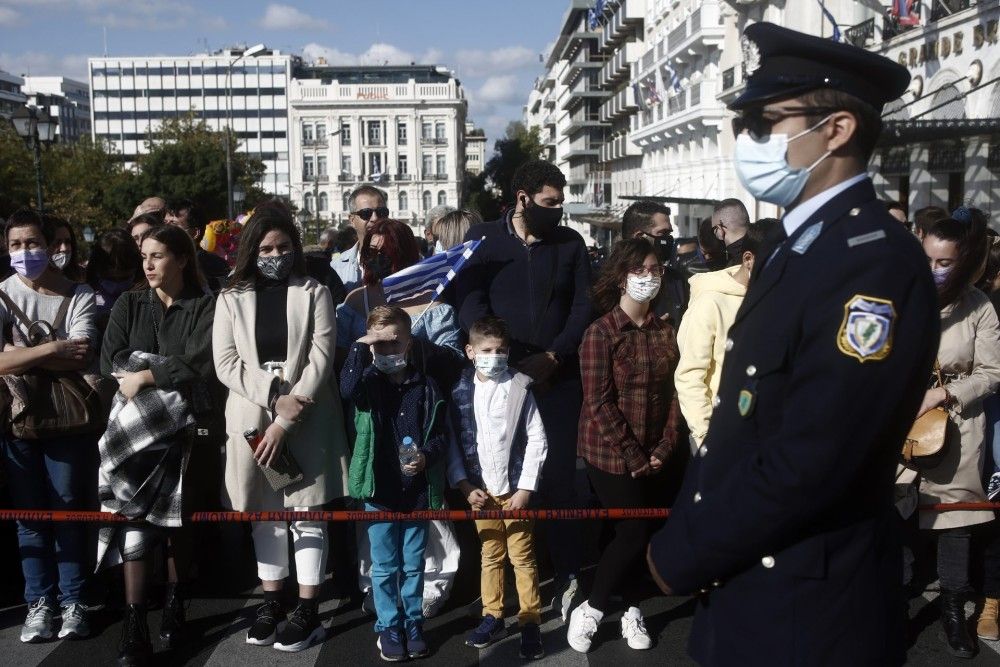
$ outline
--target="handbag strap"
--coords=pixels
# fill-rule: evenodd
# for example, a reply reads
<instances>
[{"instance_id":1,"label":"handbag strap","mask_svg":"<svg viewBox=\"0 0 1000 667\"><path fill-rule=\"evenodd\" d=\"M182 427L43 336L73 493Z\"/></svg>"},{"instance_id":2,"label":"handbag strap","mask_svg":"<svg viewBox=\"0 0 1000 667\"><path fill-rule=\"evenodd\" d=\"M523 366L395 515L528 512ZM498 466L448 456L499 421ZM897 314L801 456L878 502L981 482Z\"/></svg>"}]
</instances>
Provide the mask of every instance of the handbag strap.
<instances>
[{"instance_id":1,"label":"handbag strap","mask_svg":"<svg viewBox=\"0 0 1000 667\"><path fill-rule=\"evenodd\" d=\"M4 290L0 290L0 298L4 303L9 312L13 313L25 329L25 344L29 347L33 347L30 337L30 332L35 323L31 321L23 311L18 307ZM53 336L64 323L68 312L72 296L64 296L53 322L49 325ZM74 286L73 294L75 295L77 286Z\"/></svg>"}]
</instances>

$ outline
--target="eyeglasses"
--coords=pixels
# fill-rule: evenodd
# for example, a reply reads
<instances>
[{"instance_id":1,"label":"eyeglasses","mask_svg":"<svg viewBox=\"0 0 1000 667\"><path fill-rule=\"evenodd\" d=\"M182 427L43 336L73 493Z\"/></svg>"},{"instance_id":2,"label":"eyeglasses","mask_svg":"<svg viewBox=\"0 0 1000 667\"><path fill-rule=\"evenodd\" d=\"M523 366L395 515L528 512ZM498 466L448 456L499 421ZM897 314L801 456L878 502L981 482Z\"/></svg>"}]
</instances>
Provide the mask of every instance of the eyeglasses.
<instances>
[{"instance_id":1,"label":"eyeglasses","mask_svg":"<svg viewBox=\"0 0 1000 667\"><path fill-rule=\"evenodd\" d=\"M739 136L746 129L751 137L757 138L770 135L773 125L791 117L812 116L817 116L841 110L835 107L820 107L798 106L800 107L770 108L761 107L744 110L731 120L734 136Z\"/></svg>"},{"instance_id":2,"label":"eyeglasses","mask_svg":"<svg viewBox=\"0 0 1000 667\"><path fill-rule=\"evenodd\" d=\"M380 219L389 217L389 208L382 206L382 207L370 208L363 208L356 211L353 214L358 216L366 221L371 221L373 214Z\"/></svg>"},{"instance_id":3,"label":"eyeglasses","mask_svg":"<svg viewBox=\"0 0 1000 667\"><path fill-rule=\"evenodd\" d=\"M629 274L639 277L645 277L649 276L662 277L666 269L661 264L654 267L649 267L645 266L630 270Z\"/></svg>"}]
</instances>

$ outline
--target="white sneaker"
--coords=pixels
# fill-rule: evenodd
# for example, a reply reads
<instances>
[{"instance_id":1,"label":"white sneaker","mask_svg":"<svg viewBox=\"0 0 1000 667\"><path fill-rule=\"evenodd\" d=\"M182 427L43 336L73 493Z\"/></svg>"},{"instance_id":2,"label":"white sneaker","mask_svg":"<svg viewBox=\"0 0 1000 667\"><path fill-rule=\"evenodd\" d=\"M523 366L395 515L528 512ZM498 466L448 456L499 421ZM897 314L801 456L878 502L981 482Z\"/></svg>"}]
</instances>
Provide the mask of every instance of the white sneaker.
<instances>
[{"instance_id":1,"label":"white sneaker","mask_svg":"<svg viewBox=\"0 0 1000 667\"><path fill-rule=\"evenodd\" d=\"M623 615L621 619L622 637L627 640L628 645L631 649L640 650L646 650L652 648L652 641L644 625L644 619L639 609L635 607L630 607Z\"/></svg>"},{"instance_id":2,"label":"white sneaker","mask_svg":"<svg viewBox=\"0 0 1000 667\"><path fill-rule=\"evenodd\" d=\"M20 636L20 640L25 643L33 643L52 639L54 632L54 611L46 598L42 597L29 607Z\"/></svg>"},{"instance_id":3,"label":"white sneaker","mask_svg":"<svg viewBox=\"0 0 1000 667\"><path fill-rule=\"evenodd\" d=\"M569 617L567 640L570 647L579 652L584 653L588 652L591 646L593 638L597 631L599 623L604 614L591 608L586 600L573 610Z\"/></svg>"},{"instance_id":4,"label":"white sneaker","mask_svg":"<svg viewBox=\"0 0 1000 667\"><path fill-rule=\"evenodd\" d=\"M77 639L89 636L90 632L87 616L87 610L81 603L73 603L64 607L62 611L62 623L61 628L58 634L58 639Z\"/></svg>"}]
</instances>

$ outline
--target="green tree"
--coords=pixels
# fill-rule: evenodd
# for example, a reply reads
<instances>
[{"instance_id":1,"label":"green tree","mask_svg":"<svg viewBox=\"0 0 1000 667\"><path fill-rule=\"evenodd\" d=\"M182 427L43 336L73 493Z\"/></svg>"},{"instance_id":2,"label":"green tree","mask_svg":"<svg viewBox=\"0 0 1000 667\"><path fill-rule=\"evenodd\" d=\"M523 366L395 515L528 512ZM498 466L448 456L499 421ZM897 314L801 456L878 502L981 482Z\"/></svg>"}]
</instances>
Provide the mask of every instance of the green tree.
<instances>
[{"instance_id":1,"label":"green tree","mask_svg":"<svg viewBox=\"0 0 1000 667\"><path fill-rule=\"evenodd\" d=\"M523 123L514 121L508 125L505 137L496 141L494 147L494 154L486 164L484 172L489 180L500 190L501 201L509 203L514 201L514 194L511 183L514 172L520 165L527 161L537 159L541 156L543 150L538 127L527 129Z\"/></svg>"},{"instance_id":2,"label":"green tree","mask_svg":"<svg viewBox=\"0 0 1000 667\"><path fill-rule=\"evenodd\" d=\"M35 174L31 155L24 142L17 134L9 122L0 120L0 217L6 218L15 210L23 206L35 204Z\"/></svg>"},{"instance_id":3,"label":"green tree","mask_svg":"<svg viewBox=\"0 0 1000 667\"><path fill-rule=\"evenodd\" d=\"M147 142L148 153L140 156L138 162L138 190L142 193L136 201L145 196L183 197L191 199L203 207L210 219L224 218L227 212L227 191L225 133L210 130L204 122L189 115L165 121L158 133ZM246 194L246 205L251 206L267 196L256 184L263 177L265 166L261 160L236 151L238 143L232 134L232 167L234 187L241 187Z\"/></svg>"}]
</instances>

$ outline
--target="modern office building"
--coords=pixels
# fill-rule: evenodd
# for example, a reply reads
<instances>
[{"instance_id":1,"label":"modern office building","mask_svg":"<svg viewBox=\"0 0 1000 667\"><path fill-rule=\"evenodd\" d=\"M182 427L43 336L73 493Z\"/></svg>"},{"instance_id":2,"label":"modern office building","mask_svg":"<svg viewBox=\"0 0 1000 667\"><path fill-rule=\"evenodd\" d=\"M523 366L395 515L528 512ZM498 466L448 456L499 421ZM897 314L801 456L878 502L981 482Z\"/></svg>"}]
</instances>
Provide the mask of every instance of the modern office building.
<instances>
[{"instance_id":1,"label":"modern office building","mask_svg":"<svg viewBox=\"0 0 1000 667\"><path fill-rule=\"evenodd\" d=\"M14 111L19 108L25 106L28 97L22 92L22 87L25 81L22 77L0 70L0 118L5 118L9 119Z\"/></svg>"},{"instance_id":2,"label":"modern office building","mask_svg":"<svg viewBox=\"0 0 1000 667\"><path fill-rule=\"evenodd\" d=\"M60 143L75 143L80 137L91 135L90 93L86 83L59 76L25 76L22 91L26 96L28 105L44 109L52 117L57 119L56 137Z\"/></svg>"},{"instance_id":3,"label":"modern office building","mask_svg":"<svg viewBox=\"0 0 1000 667\"><path fill-rule=\"evenodd\" d=\"M293 57L270 49L227 48L214 53L185 57L119 57L92 58L88 61L92 108L92 133L94 137L107 139L124 157L126 163L133 164L147 149L147 141L154 139L163 120L191 113L214 130L221 130L230 124L239 142L236 150L261 158L267 169L260 186L271 194L289 196L288 91L292 75Z\"/></svg>"},{"instance_id":4,"label":"modern office building","mask_svg":"<svg viewBox=\"0 0 1000 667\"><path fill-rule=\"evenodd\" d=\"M297 206L333 222L347 220L349 193L363 183L371 183L386 191L391 214L420 230L425 213L438 204L460 205L466 166L466 130L467 102L460 82L449 69L433 65L336 67L319 63L297 68L288 90L289 122L290 197Z\"/></svg>"}]
</instances>

